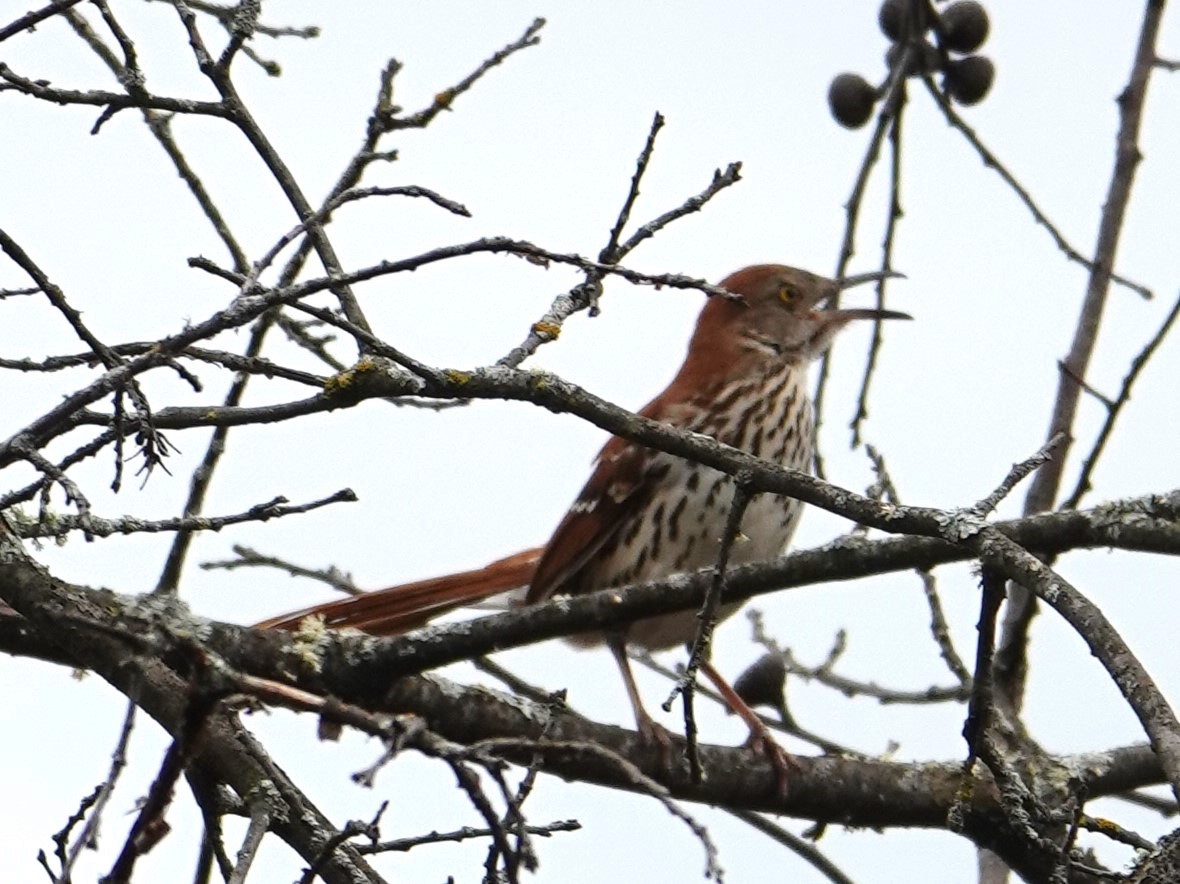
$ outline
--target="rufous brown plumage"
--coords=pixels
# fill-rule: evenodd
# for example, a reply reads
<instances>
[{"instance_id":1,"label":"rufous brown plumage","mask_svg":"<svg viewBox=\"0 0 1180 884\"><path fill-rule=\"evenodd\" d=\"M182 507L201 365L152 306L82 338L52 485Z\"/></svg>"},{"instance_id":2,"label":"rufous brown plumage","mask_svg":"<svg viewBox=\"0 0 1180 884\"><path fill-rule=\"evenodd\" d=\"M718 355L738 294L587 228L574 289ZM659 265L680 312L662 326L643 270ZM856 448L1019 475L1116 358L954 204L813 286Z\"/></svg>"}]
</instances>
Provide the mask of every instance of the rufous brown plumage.
<instances>
[{"instance_id":1,"label":"rufous brown plumage","mask_svg":"<svg viewBox=\"0 0 1180 884\"><path fill-rule=\"evenodd\" d=\"M321 615L329 627L353 627L377 634L393 634L411 628L442 612L527 585L526 602L537 603L557 594L576 594L637 583L712 566L716 562L733 495L733 478L714 469L613 436L600 452L589 480L544 547L517 553L481 569L408 584L320 605L264 622L265 627L294 628L305 616ZM809 471L813 454L813 415L807 388L807 367L851 320L908 318L905 314L879 309L823 309L842 289L891 274L873 273L836 281L780 264L751 265L727 277L720 285L742 299L710 298L701 312L681 367L669 386L638 413L646 417L704 435L793 469ZM626 646L630 642L656 651L691 641L698 625L695 611L685 611L641 620L609 636L577 634L569 640L582 645L606 642L619 662L640 732L667 741L644 709L629 668ZM731 565L768 560L780 555L791 538L801 509L798 501L783 495L762 494L750 501L730 553ZM747 709L739 710L763 746L769 738L755 716ZM708 665L705 674L721 679Z\"/></svg>"}]
</instances>

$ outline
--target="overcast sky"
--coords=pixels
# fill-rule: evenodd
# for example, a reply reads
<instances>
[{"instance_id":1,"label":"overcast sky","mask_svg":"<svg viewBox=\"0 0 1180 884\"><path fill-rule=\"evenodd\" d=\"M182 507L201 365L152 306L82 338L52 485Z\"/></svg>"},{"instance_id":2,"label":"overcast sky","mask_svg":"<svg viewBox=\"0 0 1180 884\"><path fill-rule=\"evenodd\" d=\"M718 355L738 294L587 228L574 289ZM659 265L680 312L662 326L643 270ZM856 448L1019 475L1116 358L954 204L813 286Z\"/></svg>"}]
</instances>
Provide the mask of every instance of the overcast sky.
<instances>
[{"instance_id":1,"label":"overcast sky","mask_svg":"<svg viewBox=\"0 0 1180 884\"><path fill-rule=\"evenodd\" d=\"M327 190L359 142L387 58L403 61L395 101L416 111L543 15L542 44L507 61L426 130L401 134L398 163L375 167L369 184L422 184L468 206L474 218L455 218L421 200L359 202L338 213L329 231L346 268L498 233L592 257L606 240L655 111L667 118L634 218L644 222L704 188L715 170L740 159L744 181L636 251L629 267L718 279L745 264L776 261L832 273L844 228L844 207L871 130L843 130L827 112L827 83L845 69L880 80L885 48L873 3L838 0L732 4L690 2L323 4L267 3L266 23L322 26L318 40L256 40L257 51L283 66L279 79L238 58L236 83L313 203ZM323 587L266 571L204 572L196 564L227 557L236 542L313 567L340 566L367 589L474 565L545 540L584 480L603 433L591 425L527 405L484 402L439 414L377 404L282 425L235 430L207 506L209 514L237 512L281 494L298 503L351 486L361 502L199 538L183 581L184 598L202 615L245 623L326 597ZM884 453L904 501L946 507L973 503L1043 442L1058 369L1070 341L1086 279L916 86L905 114L902 222L893 261L909 278L890 287L890 304L917 319L888 329L864 435ZM105 342L152 340L214 313L234 293L222 282L185 266L191 255L230 260L137 114L120 112L93 137L94 109L62 108L0 92L0 225L46 269ZM989 98L962 113L1077 248L1091 250L1115 152L1116 100L1129 72L1143 4L1074 1L1068 5L989 3L997 78ZM5 657L0 682L9 715L3 746L0 865L9 881L44 880L34 857L105 774L124 704L100 679ZM578 274L503 256L468 257L358 287L367 316L381 337L426 363L459 368L488 364L509 350ZM903 575L760 598L770 628L805 661L819 663L842 627L850 632L843 673L904 689L944 683L917 577ZM1114 289L1089 382L1110 395L1171 304L1180 281L1176 244L1180 83L1161 71L1151 85L1139 174L1117 269L1158 292L1154 302ZM585 830L539 841L542 881L698 880L704 857L692 834L651 800L544 779L527 807L534 823L577 817ZM355 736L320 744L312 718L279 713L253 719L279 761L335 821L370 817L386 798L385 838L480 824L441 766L410 756L385 769L371 792L349 781L381 748ZM641 407L676 370L702 295L609 282L598 318L577 317L531 361L626 407ZM1144 739L1136 721L1080 641L1050 611L1037 620L1026 720L1049 751L1099 749ZM1176 561L1098 552L1067 556L1060 569L1101 606L1175 703L1180 697L1173 619L1159 614L1180 574ZM1142 379L1097 473L1086 504L1178 486L1180 342L1169 340ZM962 707L885 707L793 681L792 708L805 726L863 751L926 761L962 758ZM220 120L177 118L174 132L253 259L293 226L294 216L245 140ZM974 849L948 834L843 832L832 826L819 844L855 881L974 881ZM144 535L40 549L36 555L62 579L134 593L155 585L170 538ZM576 652L555 642L502 657L545 688L571 687L571 703L600 721L631 722L609 654ZM173 10L165 4L115 3L155 93L210 99ZM172 473L110 495L111 458L99 458L76 474L101 515L176 516L208 434L176 433ZM116 88L114 80L61 20L4 42L0 57L21 75L71 88ZM833 482L861 491L873 478L863 451L850 451L848 430L868 337L864 327L840 340L821 442ZM729 882L825 880L803 861L724 815L690 806L716 838ZM83 863L78 881L107 872L167 741L143 718L97 854ZM37 358L79 349L68 326L38 298L0 301L0 355ZM377 861L392 880L478 881L485 846L434 846ZM57 402L83 375L0 375L4 437ZM188 880L199 843L198 814L182 788L168 838L143 862L142 880ZM978 609L975 580L966 565L938 571L954 639L969 659ZM880 168L866 198L853 270L875 268L888 204ZM220 401L226 378L208 369L200 398L161 372L146 385L156 405ZM721 628L716 660L732 676L758 655L742 615ZM293 881L303 863L274 838L256 880ZM1066 490L1104 415L1091 398L1083 402ZM847 531L840 519L810 510L795 540L802 548ZM1093 807L1155 838L1169 825L1110 801ZM711 711L701 723L706 742L739 742L742 727ZM322 370L276 336L272 358ZM290 388L255 384L249 402L281 401ZM1166 20L1161 51L1180 56L1180 26ZM0 288L28 285L15 266L0 260ZM640 673L652 709L668 686ZM227 846L235 852L241 827L229 822ZM1117 867L1130 853L1116 848L1102 855ZM7 470L5 490L33 475ZM29 4L10 2L1 18L12 19ZM1023 488L999 512L1018 514Z\"/></svg>"}]
</instances>

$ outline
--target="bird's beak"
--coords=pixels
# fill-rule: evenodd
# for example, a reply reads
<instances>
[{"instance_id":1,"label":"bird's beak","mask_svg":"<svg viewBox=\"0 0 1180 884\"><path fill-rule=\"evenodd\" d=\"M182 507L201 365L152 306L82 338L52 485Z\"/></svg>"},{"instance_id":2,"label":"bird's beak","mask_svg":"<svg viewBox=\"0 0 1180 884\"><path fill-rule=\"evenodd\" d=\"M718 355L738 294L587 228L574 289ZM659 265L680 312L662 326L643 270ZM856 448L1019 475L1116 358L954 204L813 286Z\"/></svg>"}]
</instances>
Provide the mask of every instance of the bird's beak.
<instances>
[{"instance_id":1,"label":"bird's beak","mask_svg":"<svg viewBox=\"0 0 1180 884\"><path fill-rule=\"evenodd\" d=\"M871 308L839 308L822 311L825 319L842 323L857 319L872 319L876 320L893 319L913 319L910 315L899 311ZM837 283L841 291L866 283L895 278L905 278L905 274L895 271L874 271L840 278Z\"/></svg>"},{"instance_id":2,"label":"bird's beak","mask_svg":"<svg viewBox=\"0 0 1180 884\"><path fill-rule=\"evenodd\" d=\"M904 274L896 271L874 271L840 278L837 282L841 291L869 282L875 282L883 279L898 278L906 278Z\"/></svg>"},{"instance_id":3,"label":"bird's beak","mask_svg":"<svg viewBox=\"0 0 1180 884\"><path fill-rule=\"evenodd\" d=\"M839 308L821 311L820 315L829 321L844 322L859 319L871 319L875 320L896 319L913 320L912 316L904 312L885 309L867 308Z\"/></svg>"}]
</instances>

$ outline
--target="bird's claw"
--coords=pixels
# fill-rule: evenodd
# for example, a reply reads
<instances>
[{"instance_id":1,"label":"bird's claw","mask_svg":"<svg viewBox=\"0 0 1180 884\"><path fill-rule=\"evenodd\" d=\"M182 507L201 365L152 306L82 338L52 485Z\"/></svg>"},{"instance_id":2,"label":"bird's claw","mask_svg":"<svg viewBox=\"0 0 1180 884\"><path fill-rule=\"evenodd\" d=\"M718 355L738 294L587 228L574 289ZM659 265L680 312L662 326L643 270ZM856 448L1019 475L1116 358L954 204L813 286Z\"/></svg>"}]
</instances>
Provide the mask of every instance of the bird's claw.
<instances>
[{"instance_id":1,"label":"bird's claw","mask_svg":"<svg viewBox=\"0 0 1180 884\"><path fill-rule=\"evenodd\" d=\"M775 771L776 791L780 798L785 798L789 791L789 786L792 775L802 772L801 764L790 753L773 740L769 732L752 730L744 744L745 748L765 756Z\"/></svg>"}]
</instances>

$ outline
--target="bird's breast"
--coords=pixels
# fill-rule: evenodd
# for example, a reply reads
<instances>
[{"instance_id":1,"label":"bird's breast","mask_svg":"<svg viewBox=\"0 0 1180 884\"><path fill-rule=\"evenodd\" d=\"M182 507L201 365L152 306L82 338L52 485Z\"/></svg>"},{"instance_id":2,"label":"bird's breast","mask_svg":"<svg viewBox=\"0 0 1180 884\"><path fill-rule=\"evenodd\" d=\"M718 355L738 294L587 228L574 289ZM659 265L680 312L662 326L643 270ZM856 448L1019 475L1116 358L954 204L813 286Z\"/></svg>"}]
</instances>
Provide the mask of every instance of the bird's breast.
<instances>
[{"instance_id":1,"label":"bird's breast","mask_svg":"<svg viewBox=\"0 0 1180 884\"><path fill-rule=\"evenodd\" d=\"M644 504L635 511L589 565L588 583L597 587L622 586L714 566L717 561L733 498L733 478L709 467L657 451L652 457L647 474L661 477L649 490ZM783 369L716 389L711 407L683 411L676 423L758 456L794 469L809 470L812 456L813 416L803 371ZM761 494L749 502L729 555L731 565L770 560L779 556L789 541L800 514L800 502L783 495ZM690 641L696 627L695 611L636 622L628 632L628 640L655 650Z\"/></svg>"}]
</instances>

